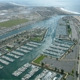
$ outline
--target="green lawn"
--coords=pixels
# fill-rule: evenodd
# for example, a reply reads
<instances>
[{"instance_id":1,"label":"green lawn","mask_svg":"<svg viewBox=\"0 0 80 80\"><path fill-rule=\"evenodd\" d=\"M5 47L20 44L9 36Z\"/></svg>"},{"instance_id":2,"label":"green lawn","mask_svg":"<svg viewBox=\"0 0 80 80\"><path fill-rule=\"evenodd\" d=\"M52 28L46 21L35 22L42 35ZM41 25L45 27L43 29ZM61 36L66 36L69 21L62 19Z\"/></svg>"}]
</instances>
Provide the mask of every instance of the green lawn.
<instances>
[{"instance_id":1,"label":"green lawn","mask_svg":"<svg viewBox=\"0 0 80 80\"><path fill-rule=\"evenodd\" d=\"M42 37L35 37L30 39L32 41L40 42L42 39Z\"/></svg>"},{"instance_id":2,"label":"green lawn","mask_svg":"<svg viewBox=\"0 0 80 80\"><path fill-rule=\"evenodd\" d=\"M37 58L34 62L38 64L40 64L40 62L47 56L42 55L41 56Z\"/></svg>"},{"instance_id":3,"label":"green lawn","mask_svg":"<svg viewBox=\"0 0 80 80\"><path fill-rule=\"evenodd\" d=\"M3 22L0 23L0 27L10 27L15 26L19 24L21 24L29 21L26 19L14 19L12 20L11 20Z\"/></svg>"}]
</instances>

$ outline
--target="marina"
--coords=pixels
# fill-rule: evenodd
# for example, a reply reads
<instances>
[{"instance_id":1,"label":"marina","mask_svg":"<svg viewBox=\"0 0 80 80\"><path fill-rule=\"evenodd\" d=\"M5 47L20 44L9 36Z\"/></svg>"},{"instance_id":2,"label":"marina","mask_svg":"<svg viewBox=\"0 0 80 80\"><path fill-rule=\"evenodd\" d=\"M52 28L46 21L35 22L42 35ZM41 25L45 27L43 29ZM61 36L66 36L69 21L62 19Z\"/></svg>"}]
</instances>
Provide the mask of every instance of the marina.
<instances>
[{"instance_id":1,"label":"marina","mask_svg":"<svg viewBox=\"0 0 80 80\"><path fill-rule=\"evenodd\" d=\"M13 62L15 60L6 56L5 56L0 57L11 62Z\"/></svg>"},{"instance_id":2,"label":"marina","mask_svg":"<svg viewBox=\"0 0 80 80\"><path fill-rule=\"evenodd\" d=\"M25 53L31 52L29 51L21 48L17 48L19 49L15 49L21 51Z\"/></svg>"},{"instance_id":3,"label":"marina","mask_svg":"<svg viewBox=\"0 0 80 80\"><path fill-rule=\"evenodd\" d=\"M58 48L58 50L53 48L46 49L49 51L60 53L64 53L64 51L63 50L59 50Z\"/></svg>"},{"instance_id":4,"label":"marina","mask_svg":"<svg viewBox=\"0 0 80 80\"><path fill-rule=\"evenodd\" d=\"M42 44L34 42L30 42L30 44L32 44L40 46Z\"/></svg>"},{"instance_id":5,"label":"marina","mask_svg":"<svg viewBox=\"0 0 80 80\"><path fill-rule=\"evenodd\" d=\"M30 75L31 74L30 76L26 78L32 79L30 78L35 75L35 79L36 77L36 73L39 71L35 71L36 69L33 70L33 72L27 70L30 68L31 68L31 63L30 65L29 67L25 67L28 65L24 65L28 63L29 63L39 55L44 51L50 47L54 41L55 35L55 31L57 26L57 22L60 17L61 16L56 16L58 17L54 17L48 20L44 20L36 24L32 25L32 27L34 27L40 25L39 27L42 28L50 27L49 28L43 42L39 43L35 42L29 42L24 45L23 45L15 50L16 51L11 51L13 52L9 53L5 55L11 58L15 59L15 61L9 65L8 66L4 66L6 67L0 70L2 71L0 73L3 73L1 74L0 79L6 79L4 80L8 79L21 80L26 75L30 72L31 72ZM19 29L16 33L15 30L11 32L14 32L10 34L11 33L9 33L4 36L8 36L19 33L20 32L25 30L25 28L27 29L27 27L25 27L23 29ZM3 75L2 74L7 73L8 72L4 69L7 68L10 73L11 74ZM21 55L16 53L16 52L20 52L21 53L25 55L21 57ZM29 54L24 54L25 52L28 53L27 51L29 51ZM54 54L56 55L58 53L55 52ZM39 70L41 71L40 67ZM2 39L4 37L3 35ZM40 73L41 72L37 73L40 74ZM54 23L54 28L53 26ZM29 27L31 27L30 25ZM53 54L52 52L51 54ZM33 73L32 75L31 73ZM23 47L24 46L26 47ZM32 54L33 53L35 54ZM13 67L14 66L16 67Z\"/></svg>"},{"instance_id":6,"label":"marina","mask_svg":"<svg viewBox=\"0 0 80 80\"><path fill-rule=\"evenodd\" d=\"M26 49L31 51L32 49L33 51L33 48L25 46L21 46L21 48Z\"/></svg>"},{"instance_id":7,"label":"marina","mask_svg":"<svg viewBox=\"0 0 80 80\"><path fill-rule=\"evenodd\" d=\"M52 44L51 45L51 46L43 52L46 54L52 56L56 58L59 58L63 56L68 50L69 48L70 50L70 48L73 44L73 42L67 40L63 40L64 42L62 44L62 41L58 39L55 39L54 43Z\"/></svg>"},{"instance_id":8,"label":"marina","mask_svg":"<svg viewBox=\"0 0 80 80\"><path fill-rule=\"evenodd\" d=\"M61 44L57 42L55 42L54 45L60 46L68 48L71 46L67 44Z\"/></svg>"},{"instance_id":9,"label":"marina","mask_svg":"<svg viewBox=\"0 0 80 80\"><path fill-rule=\"evenodd\" d=\"M38 45L30 44L32 43L28 43L25 45L36 48L37 46Z\"/></svg>"},{"instance_id":10,"label":"marina","mask_svg":"<svg viewBox=\"0 0 80 80\"><path fill-rule=\"evenodd\" d=\"M56 58L60 58L63 54L57 53L56 52L44 51L44 53L52 56Z\"/></svg>"},{"instance_id":11,"label":"marina","mask_svg":"<svg viewBox=\"0 0 80 80\"><path fill-rule=\"evenodd\" d=\"M20 56L15 55L10 53L9 53L6 55L16 58L17 60Z\"/></svg>"},{"instance_id":12,"label":"marina","mask_svg":"<svg viewBox=\"0 0 80 80\"><path fill-rule=\"evenodd\" d=\"M42 79L46 74L47 72L48 74L48 70L44 69L41 74L40 74L37 76L36 76L35 80Z\"/></svg>"},{"instance_id":13,"label":"marina","mask_svg":"<svg viewBox=\"0 0 80 80\"><path fill-rule=\"evenodd\" d=\"M55 73L57 72L52 72L48 70L45 69L37 76L36 77L34 80L55 80L55 78L58 80L60 80L62 77L62 75ZM58 75L58 76L57 77L57 75Z\"/></svg>"},{"instance_id":14,"label":"marina","mask_svg":"<svg viewBox=\"0 0 80 80\"><path fill-rule=\"evenodd\" d=\"M0 59L0 62L6 65L9 65L9 62L2 59Z\"/></svg>"},{"instance_id":15,"label":"marina","mask_svg":"<svg viewBox=\"0 0 80 80\"><path fill-rule=\"evenodd\" d=\"M23 56L25 54L15 51L13 51L11 52L20 56Z\"/></svg>"},{"instance_id":16,"label":"marina","mask_svg":"<svg viewBox=\"0 0 80 80\"><path fill-rule=\"evenodd\" d=\"M32 65L28 63L25 64L17 70L12 73L12 75L17 76L18 76L24 72L26 70L28 70L26 69Z\"/></svg>"},{"instance_id":17,"label":"marina","mask_svg":"<svg viewBox=\"0 0 80 80\"><path fill-rule=\"evenodd\" d=\"M73 45L73 42L67 40L63 40L57 39L55 41L59 43L71 45Z\"/></svg>"},{"instance_id":18,"label":"marina","mask_svg":"<svg viewBox=\"0 0 80 80\"><path fill-rule=\"evenodd\" d=\"M78 0L70 1L72 0L53 0L55 1L49 0L24 0L1 0L0 10L0 80L79 80L80 78L80 49L79 51L80 45L80 12L80 1Z\"/></svg>"},{"instance_id":19,"label":"marina","mask_svg":"<svg viewBox=\"0 0 80 80\"><path fill-rule=\"evenodd\" d=\"M55 48L54 47L58 49L64 50L65 51L69 49L67 48L65 48L60 46L52 45L51 48Z\"/></svg>"},{"instance_id":20,"label":"marina","mask_svg":"<svg viewBox=\"0 0 80 80\"><path fill-rule=\"evenodd\" d=\"M39 67L32 65L32 67L31 71L24 76L21 80L27 80L36 73L39 69Z\"/></svg>"}]
</instances>

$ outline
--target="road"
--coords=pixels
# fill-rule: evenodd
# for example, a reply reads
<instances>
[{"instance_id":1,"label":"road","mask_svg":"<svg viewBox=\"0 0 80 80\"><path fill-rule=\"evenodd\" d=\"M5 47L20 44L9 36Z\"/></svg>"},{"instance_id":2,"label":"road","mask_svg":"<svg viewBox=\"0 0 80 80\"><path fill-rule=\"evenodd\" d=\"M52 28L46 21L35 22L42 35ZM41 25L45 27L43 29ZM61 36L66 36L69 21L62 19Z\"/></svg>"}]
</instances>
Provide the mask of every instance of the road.
<instances>
[{"instance_id":1,"label":"road","mask_svg":"<svg viewBox=\"0 0 80 80\"><path fill-rule=\"evenodd\" d=\"M78 23L80 23L80 20L78 18L79 21L76 23L74 22L75 29L77 33L78 39L78 56L80 60L80 45L79 46L80 42L80 38L79 31L79 27ZM80 61L79 59L78 62L78 66L77 64L78 68L78 74L79 74L77 78L77 80L80 80ZM74 19L77 20L77 18Z\"/></svg>"},{"instance_id":2,"label":"road","mask_svg":"<svg viewBox=\"0 0 80 80\"><path fill-rule=\"evenodd\" d=\"M76 25L76 29L78 36L78 55L79 59L78 64L78 74L79 74L77 78L77 80L80 80L80 35L79 31L80 27L79 27L78 23L80 23L80 17L78 18L79 22L74 24ZM77 18L76 17L76 19L77 19Z\"/></svg>"},{"instance_id":3,"label":"road","mask_svg":"<svg viewBox=\"0 0 80 80\"><path fill-rule=\"evenodd\" d=\"M80 44L79 39L80 39L78 26L79 21L78 23L75 18L73 20L73 17L71 21L70 19L70 21L72 32L72 40L75 39L78 41L77 47L78 45L77 50L76 54L78 55L76 55L77 57L76 56L77 61L79 64L76 63L76 67L75 74L77 70L78 71L79 77L78 75L77 80L80 80L80 76L79 78L80 74L79 74L80 72L80 60L79 62L78 57L80 57L80 52L79 48L80 50L79 42ZM76 24L76 22L77 22L77 23Z\"/></svg>"}]
</instances>

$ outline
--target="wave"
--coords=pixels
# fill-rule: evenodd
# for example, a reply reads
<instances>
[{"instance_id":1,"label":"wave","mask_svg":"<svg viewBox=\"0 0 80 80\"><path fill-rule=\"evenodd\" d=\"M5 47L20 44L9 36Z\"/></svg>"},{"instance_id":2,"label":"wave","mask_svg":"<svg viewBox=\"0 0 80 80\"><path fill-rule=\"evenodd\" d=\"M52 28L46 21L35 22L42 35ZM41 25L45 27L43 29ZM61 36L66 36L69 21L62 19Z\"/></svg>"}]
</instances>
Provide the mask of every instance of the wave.
<instances>
[{"instance_id":1,"label":"wave","mask_svg":"<svg viewBox=\"0 0 80 80\"><path fill-rule=\"evenodd\" d=\"M80 13L68 10L67 10L63 8L59 8L62 10L68 12L75 14L80 14Z\"/></svg>"}]
</instances>

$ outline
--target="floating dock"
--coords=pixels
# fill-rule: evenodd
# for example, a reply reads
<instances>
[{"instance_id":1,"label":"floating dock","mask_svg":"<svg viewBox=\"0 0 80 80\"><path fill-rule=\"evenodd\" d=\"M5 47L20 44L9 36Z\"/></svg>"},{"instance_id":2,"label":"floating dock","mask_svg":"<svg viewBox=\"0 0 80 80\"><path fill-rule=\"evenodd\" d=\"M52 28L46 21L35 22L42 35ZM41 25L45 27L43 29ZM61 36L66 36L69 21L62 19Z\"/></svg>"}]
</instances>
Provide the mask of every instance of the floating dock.
<instances>
[{"instance_id":1,"label":"floating dock","mask_svg":"<svg viewBox=\"0 0 80 80\"><path fill-rule=\"evenodd\" d=\"M28 63L27 63L25 64L17 70L12 73L12 75L17 76L18 76L26 70L28 70L26 69L32 65Z\"/></svg>"},{"instance_id":2,"label":"floating dock","mask_svg":"<svg viewBox=\"0 0 80 80\"><path fill-rule=\"evenodd\" d=\"M20 56L15 55L10 53L9 53L6 55L16 58L17 60Z\"/></svg>"},{"instance_id":3,"label":"floating dock","mask_svg":"<svg viewBox=\"0 0 80 80\"><path fill-rule=\"evenodd\" d=\"M28 43L25 45L36 48L37 46L38 45L34 45L32 44Z\"/></svg>"},{"instance_id":4,"label":"floating dock","mask_svg":"<svg viewBox=\"0 0 80 80\"><path fill-rule=\"evenodd\" d=\"M9 62L2 59L0 59L0 62L6 65L9 65Z\"/></svg>"},{"instance_id":5,"label":"floating dock","mask_svg":"<svg viewBox=\"0 0 80 80\"><path fill-rule=\"evenodd\" d=\"M20 80L27 80L36 73L39 69L39 67L35 66L33 67L35 68L31 68L33 69Z\"/></svg>"},{"instance_id":6,"label":"floating dock","mask_svg":"<svg viewBox=\"0 0 80 80\"><path fill-rule=\"evenodd\" d=\"M2 56L2 58L7 60L11 62L13 62L15 60L6 56Z\"/></svg>"},{"instance_id":7,"label":"floating dock","mask_svg":"<svg viewBox=\"0 0 80 80\"><path fill-rule=\"evenodd\" d=\"M20 56L23 56L25 54L15 51L13 51L11 52Z\"/></svg>"}]
</instances>

